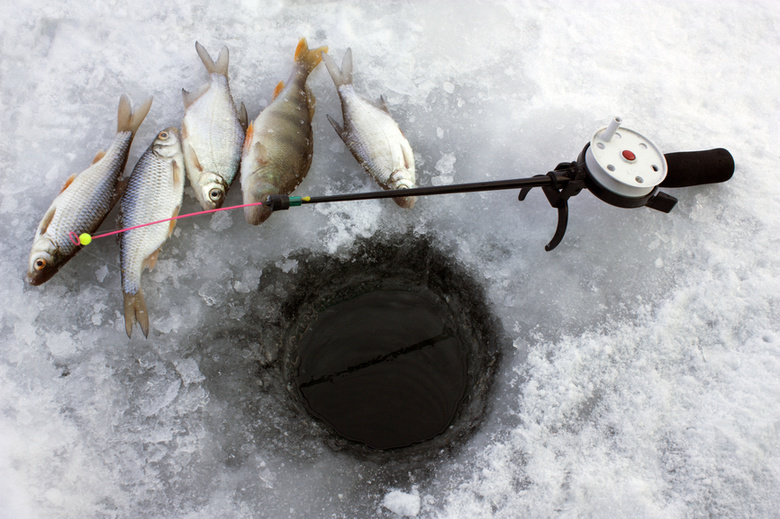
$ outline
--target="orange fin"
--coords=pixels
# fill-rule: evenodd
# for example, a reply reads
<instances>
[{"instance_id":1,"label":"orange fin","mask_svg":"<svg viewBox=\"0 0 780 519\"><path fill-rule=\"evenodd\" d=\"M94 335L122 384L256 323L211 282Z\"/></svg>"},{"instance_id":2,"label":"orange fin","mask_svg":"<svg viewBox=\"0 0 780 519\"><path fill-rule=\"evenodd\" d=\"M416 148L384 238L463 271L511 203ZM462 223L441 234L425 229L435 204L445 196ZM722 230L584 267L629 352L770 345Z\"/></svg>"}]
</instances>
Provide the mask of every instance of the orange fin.
<instances>
[{"instance_id":1,"label":"orange fin","mask_svg":"<svg viewBox=\"0 0 780 519\"><path fill-rule=\"evenodd\" d=\"M98 151L92 162L92 164L94 164L98 162L100 160L106 155L106 152L103 150L99 150L101 151Z\"/></svg>"},{"instance_id":2,"label":"orange fin","mask_svg":"<svg viewBox=\"0 0 780 519\"><path fill-rule=\"evenodd\" d=\"M159 253L161 249L159 248L144 260L143 265L146 268L151 272L156 264Z\"/></svg>"},{"instance_id":3,"label":"orange fin","mask_svg":"<svg viewBox=\"0 0 780 519\"><path fill-rule=\"evenodd\" d=\"M252 140L253 136L253 123L250 123L246 130L244 144L242 154L246 155L251 147Z\"/></svg>"},{"instance_id":4,"label":"orange fin","mask_svg":"<svg viewBox=\"0 0 780 519\"><path fill-rule=\"evenodd\" d=\"M177 217L179 213L180 207L176 207L174 210L172 217L175 219L170 220L169 225L168 237L169 239L173 232L177 222L176 217Z\"/></svg>"},{"instance_id":5,"label":"orange fin","mask_svg":"<svg viewBox=\"0 0 780 519\"><path fill-rule=\"evenodd\" d=\"M307 42L305 38L301 38L296 48L294 58L297 63L302 63L309 72L320 63L322 59L322 53L328 51L328 46L324 46L314 49L309 49Z\"/></svg>"},{"instance_id":6,"label":"orange fin","mask_svg":"<svg viewBox=\"0 0 780 519\"><path fill-rule=\"evenodd\" d=\"M283 90L285 86L284 81L280 81L276 86L273 92L273 99L275 100Z\"/></svg>"},{"instance_id":7,"label":"orange fin","mask_svg":"<svg viewBox=\"0 0 780 519\"><path fill-rule=\"evenodd\" d=\"M148 338L149 326L149 321L147 308L142 291L140 289L134 294L124 293L124 300L125 320L126 332L129 338L131 338L133 329L136 322L140 324L144 336Z\"/></svg>"},{"instance_id":8,"label":"orange fin","mask_svg":"<svg viewBox=\"0 0 780 519\"><path fill-rule=\"evenodd\" d=\"M78 175L74 173L66 180L63 186L60 191L60 193L64 192L72 183Z\"/></svg>"}]
</instances>

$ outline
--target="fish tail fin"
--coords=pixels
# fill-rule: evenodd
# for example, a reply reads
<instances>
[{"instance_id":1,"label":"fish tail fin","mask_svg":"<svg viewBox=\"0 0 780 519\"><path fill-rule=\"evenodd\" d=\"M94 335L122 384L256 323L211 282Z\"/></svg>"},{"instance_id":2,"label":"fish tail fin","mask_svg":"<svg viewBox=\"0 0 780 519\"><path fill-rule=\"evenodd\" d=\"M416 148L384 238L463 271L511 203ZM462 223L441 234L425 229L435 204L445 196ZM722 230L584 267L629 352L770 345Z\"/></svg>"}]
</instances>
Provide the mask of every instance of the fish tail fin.
<instances>
[{"instance_id":1,"label":"fish tail fin","mask_svg":"<svg viewBox=\"0 0 780 519\"><path fill-rule=\"evenodd\" d=\"M229 61L229 51L227 47L223 46L219 53L216 64L212 59L204 47L200 43L196 41L196 50L204 65L209 73L215 73L223 75L227 77Z\"/></svg>"},{"instance_id":2,"label":"fish tail fin","mask_svg":"<svg viewBox=\"0 0 780 519\"><path fill-rule=\"evenodd\" d=\"M322 54L323 52L327 53L329 47L325 46L319 47L315 49L309 49L307 42L305 38L301 38L296 48L294 57L297 63L301 64L309 72L315 68L319 64L322 59Z\"/></svg>"},{"instance_id":3,"label":"fish tail fin","mask_svg":"<svg viewBox=\"0 0 780 519\"><path fill-rule=\"evenodd\" d=\"M137 292L132 294L125 292L124 297L125 321L126 332L129 338L131 338L133 329L136 323L140 324L144 336L148 338L149 326L149 319L144 296L140 288Z\"/></svg>"},{"instance_id":4,"label":"fish tail fin","mask_svg":"<svg viewBox=\"0 0 780 519\"><path fill-rule=\"evenodd\" d=\"M325 64L328 71L337 89L346 83L345 82L341 70L332 58L326 53L322 53L322 60Z\"/></svg>"},{"instance_id":5,"label":"fish tail fin","mask_svg":"<svg viewBox=\"0 0 780 519\"><path fill-rule=\"evenodd\" d=\"M353 84L353 76L352 53L351 48L348 48L345 53L344 57L342 58L341 73L344 79L345 84Z\"/></svg>"},{"instance_id":6,"label":"fish tail fin","mask_svg":"<svg viewBox=\"0 0 780 519\"><path fill-rule=\"evenodd\" d=\"M148 113L152 104L153 96L147 99L133 112L129 96L122 94L119 104L117 116L117 132L131 132L133 135L138 129Z\"/></svg>"}]
</instances>

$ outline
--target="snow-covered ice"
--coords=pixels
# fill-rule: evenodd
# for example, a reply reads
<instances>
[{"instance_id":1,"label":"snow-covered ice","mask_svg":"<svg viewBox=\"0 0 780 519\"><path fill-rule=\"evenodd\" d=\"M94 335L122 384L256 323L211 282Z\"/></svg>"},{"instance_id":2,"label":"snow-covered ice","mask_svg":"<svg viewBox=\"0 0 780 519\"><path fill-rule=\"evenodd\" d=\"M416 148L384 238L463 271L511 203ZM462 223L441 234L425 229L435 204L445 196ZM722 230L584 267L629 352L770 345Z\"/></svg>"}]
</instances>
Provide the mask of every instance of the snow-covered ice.
<instances>
[{"instance_id":1,"label":"snow-covered ice","mask_svg":"<svg viewBox=\"0 0 780 519\"><path fill-rule=\"evenodd\" d=\"M0 3L0 211L2 215L0 272L0 518L132 517L233 518L415 516L429 518L525 517L773 517L780 508L780 122L780 8L776 1L562 1L420 2L172 1L33 1ZM341 56L352 47L356 89L373 99L382 95L415 150L420 186L533 176L575 159L593 133L615 116L668 152L726 147L736 159L736 173L728 183L667 190L680 201L671 213L610 207L586 191L570 200L569 229L560 247L545 253L557 216L538 189L520 203L511 191L420 198L411 212L385 200L295 208L250 228L240 212L182 219L144 283L152 328L149 339L125 337L116 243L97 239L41 288L22 281L36 225L67 177L85 168L114 135L117 100L126 91L137 106L149 94L156 98L131 150L127 173L160 129L181 122L181 90L205 82L195 40L215 54L223 43L230 48L230 85L253 119L271 99L275 84L288 76L299 37ZM334 450L285 402L273 376L275 353L259 346L259 323L274 316L306 254L347 254L355 241L393 232L430 238L475 276L508 337L489 415L475 435L458 450L419 463L370 461ZM297 193L315 195L376 189L326 121L326 113L339 120L340 103L326 70L318 67L309 78L317 103L313 165ZM199 210L189 187L182 213ZM226 203L241 204L240 187L235 183Z\"/></svg>"}]
</instances>

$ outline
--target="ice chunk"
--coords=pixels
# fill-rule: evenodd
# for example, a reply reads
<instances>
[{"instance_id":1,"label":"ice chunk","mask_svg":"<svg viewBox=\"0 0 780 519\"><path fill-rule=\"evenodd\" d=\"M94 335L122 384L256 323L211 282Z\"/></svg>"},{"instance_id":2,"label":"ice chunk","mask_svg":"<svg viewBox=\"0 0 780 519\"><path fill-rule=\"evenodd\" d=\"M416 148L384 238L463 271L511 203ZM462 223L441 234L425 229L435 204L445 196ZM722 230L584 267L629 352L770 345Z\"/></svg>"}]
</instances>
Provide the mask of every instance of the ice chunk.
<instances>
[{"instance_id":1,"label":"ice chunk","mask_svg":"<svg viewBox=\"0 0 780 519\"><path fill-rule=\"evenodd\" d=\"M414 494L406 493L398 490L394 490L386 494L382 502L382 506L394 513L400 516L409 517L415 517L419 514L421 507L421 500L419 494L415 493Z\"/></svg>"},{"instance_id":2,"label":"ice chunk","mask_svg":"<svg viewBox=\"0 0 780 519\"><path fill-rule=\"evenodd\" d=\"M205 378L200 371L197 362L192 358L187 358L180 360L175 360L174 363L177 371L181 377L182 381L185 385L192 383L197 383L205 380Z\"/></svg>"}]
</instances>

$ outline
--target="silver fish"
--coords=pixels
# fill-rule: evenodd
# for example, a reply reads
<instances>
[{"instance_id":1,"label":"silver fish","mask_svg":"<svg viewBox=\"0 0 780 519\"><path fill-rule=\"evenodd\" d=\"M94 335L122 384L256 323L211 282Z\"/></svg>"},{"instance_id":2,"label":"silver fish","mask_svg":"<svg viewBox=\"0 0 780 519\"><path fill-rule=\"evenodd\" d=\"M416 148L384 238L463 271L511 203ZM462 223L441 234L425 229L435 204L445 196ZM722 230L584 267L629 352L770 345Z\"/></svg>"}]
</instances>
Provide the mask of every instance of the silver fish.
<instances>
[{"instance_id":1,"label":"silver fish","mask_svg":"<svg viewBox=\"0 0 780 519\"><path fill-rule=\"evenodd\" d=\"M120 224L122 229L177 216L182 203L184 182L184 166L178 130L172 127L161 131L139 160L130 177L127 188L121 200ZM147 308L141 287L141 276L144 268L153 269L160 249L175 228L175 219L171 221L130 230L120 233L119 238L126 332L131 337L135 322L139 323L144 334L148 338L149 322Z\"/></svg>"},{"instance_id":2,"label":"silver fish","mask_svg":"<svg viewBox=\"0 0 780 519\"><path fill-rule=\"evenodd\" d=\"M70 237L96 231L121 195L120 182L135 133L147 114L152 104L152 98L147 99L134 113L129 97L123 94L120 98L117 116L117 133L107 151L99 151L90 166L84 172L70 176L46 212L37 229L29 258L26 279L31 285L40 285L48 280L82 248Z\"/></svg>"},{"instance_id":3,"label":"silver fish","mask_svg":"<svg viewBox=\"0 0 780 519\"><path fill-rule=\"evenodd\" d=\"M413 151L398 125L389 114L384 97L380 97L380 107L360 97L354 90L352 72L352 51L348 48L343 58L341 69L329 55L323 53L323 60L337 88L341 100L344 124L343 128L328 114L328 120L365 171L370 174L383 189L405 189L415 187L416 177ZM393 200L401 207L412 208L417 197L398 197Z\"/></svg>"},{"instance_id":4,"label":"silver fish","mask_svg":"<svg viewBox=\"0 0 780 519\"><path fill-rule=\"evenodd\" d=\"M261 112L247 130L242 156L241 171L244 204L261 202L267 194L290 194L302 181L308 172L312 160L313 148L312 119L315 107L315 100L306 83L309 73L321 62L321 53L327 51L327 46L309 50L306 40L301 38L295 52L295 64L287 85L281 82L276 86L272 103ZM270 217L271 211L263 206L245 207L245 216L248 223L258 225Z\"/></svg>"},{"instance_id":5,"label":"silver fish","mask_svg":"<svg viewBox=\"0 0 780 519\"><path fill-rule=\"evenodd\" d=\"M226 194L238 171L247 123L247 114L243 102L237 111L230 92L228 77L229 52L227 46L221 49L216 64L211 58L203 46L196 42L196 49L209 74L209 82L193 93L182 90L185 113L182 123L182 145L187 175L199 202L204 210L219 208L224 202Z\"/></svg>"}]
</instances>

